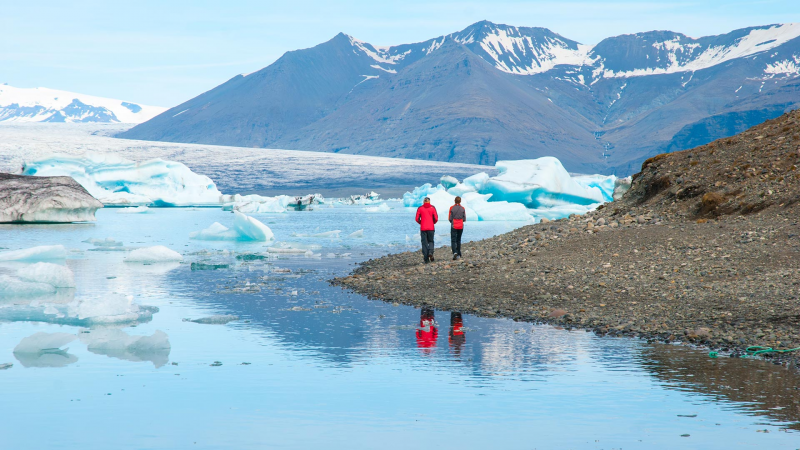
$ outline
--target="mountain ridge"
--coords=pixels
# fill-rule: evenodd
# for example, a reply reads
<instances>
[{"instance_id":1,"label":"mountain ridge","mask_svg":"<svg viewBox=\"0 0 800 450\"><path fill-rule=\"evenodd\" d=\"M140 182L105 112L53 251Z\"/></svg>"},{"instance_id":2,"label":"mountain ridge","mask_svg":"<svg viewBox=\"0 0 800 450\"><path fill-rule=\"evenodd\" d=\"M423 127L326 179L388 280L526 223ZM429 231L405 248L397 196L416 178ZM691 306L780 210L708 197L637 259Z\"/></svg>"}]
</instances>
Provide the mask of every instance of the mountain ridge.
<instances>
[{"instance_id":1,"label":"mountain ridge","mask_svg":"<svg viewBox=\"0 0 800 450\"><path fill-rule=\"evenodd\" d=\"M518 27L481 21L457 32L413 44L379 47L341 33L315 47L287 52L273 64L245 76L240 75L118 136L122 138L338 152L488 164L500 159L518 159L548 155L558 156L570 171L632 173L645 158L688 142L701 143L747 129L756 118L771 118L800 105L800 24L777 24L744 28L721 35L693 38L670 31L655 31L610 37L588 47L544 28ZM683 136L714 116L727 115L740 121L719 121L696 136Z\"/></svg>"}]
</instances>

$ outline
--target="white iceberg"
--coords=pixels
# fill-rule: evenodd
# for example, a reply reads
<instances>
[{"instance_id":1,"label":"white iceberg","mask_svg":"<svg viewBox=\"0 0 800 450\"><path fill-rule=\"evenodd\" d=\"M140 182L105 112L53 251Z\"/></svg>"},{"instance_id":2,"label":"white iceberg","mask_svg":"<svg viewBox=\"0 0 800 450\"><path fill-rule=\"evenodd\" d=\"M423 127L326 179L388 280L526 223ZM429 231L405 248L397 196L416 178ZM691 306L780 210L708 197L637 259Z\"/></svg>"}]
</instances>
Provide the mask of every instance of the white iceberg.
<instances>
[{"instance_id":1,"label":"white iceberg","mask_svg":"<svg viewBox=\"0 0 800 450\"><path fill-rule=\"evenodd\" d=\"M3 274L0 274L0 299L36 297L56 293L56 288L50 284L31 281L24 281L19 278Z\"/></svg>"},{"instance_id":2,"label":"white iceberg","mask_svg":"<svg viewBox=\"0 0 800 450\"><path fill-rule=\"evenodd\" d=\"M364 212L375 213L387 212L391 211L391 209L386 203L382 203L377 206L373 206L364 208Z\"/></svg>"},{"instance_id":3,"label":"white iceberg","mask_svg":"<svg viewBox=\"0 0 800 450\"><path fill-rule=\"evenodd\" d=\"M50 333L39 332L22 339L20 343L15 347L13 353L15 358L25 367L63 367L75 362L79 359L74 355L67 353L67 349L60 349L65 345L77 339L77 336L65 333Z\"/></svg>"},{"instance_id":4,"label":"white iceberg","mask_svg":"<svg viewBox=\"0 0 800 450\"><path fill-rule=\"evenodd\" d=\"M68 304L66 309L62 314L65 319L77 319L66 323L73 323L83 325L106 324L142 322L151 320L153 312L158 312L158 308L138 305L133 300L133 296L117 294L105 296L101 298L87 298L74 301Z\"/></svg>"},{"instance_id":5,"label":"white iceberg","mask_svg":"<svg viewBox=\"0 0 800 450\"><path fill-rule=\"evenodd\" d=\"M349 238L363 238L364 236L364 230L362 229L360 229L348 235Z\"/></svg>"},{"instance_id":6,"label":"white iceberg","mask_svg":"<svg viewBox=\"0 0 800 450\"><path fill-rule=\"evenodd\" d=\"M48 350L56 350L77 339L77 335L65 333L52 333L38 332L30 336L23 338L13 351L15 353L37 353Z\"/></svg>"},{"instance_id":7,"label":"white iceberg","mask_svg":"<svg viewBox=\"0 0 800 450\"><path fill-rule=\"evenodd\" d=\"M41 159L24 162L22 171L22 175L49 176L68 176L73 178L93 196L105 205L131 205L174 206L221 205L222 195L212 180L206 176L197 174L181 163L156 159L139 163L114 155L87 152L84 156L54 155Z\"/></svg>"},{"instance_id":8,"label":"white iceberg","mask_svg":"<svg viewBox=\"0 0 800 450\"><path fill-rule=\"evenodd\" d=\"M234 210L234 218L233 227L229 228L217 222L213 223L210 227L200 231L190 233L190 239L203 240L227 240L250 241L266 241L274 239L274 235L269 227L256 219Z\"/></svg>"},{"instance_id":9,"label":"white iceberg","mask_svg":"<svg viewBox=\"0 0 800 450\"><path fill-rule=\"evenodd\" d=\"M72 288L76 287L74 274L68 267L56 264L43 262L39 262L22 268L17 271L17 277L26 281L47 284L56 288Z\"/></svg>"},{"instance_id":10,"label":"white iceberg","mask_svg":"<svg viewBox=\"0 0 800 450\"><path fill-rule=\"evenodd\" d=\"M117 213L122 214L138 214L147 213L150 209L146 206L140 206L136 207L130 207L122 208L117 211Z\"/></svg>"},{"instance_id":11,"label":"white iceberg","mask_svg":"<svg viewBox=\"0 0 800 450\"><path fill-rule=\"evenodd\" d=\"M183 257L179 253L164 246L159 245L157 246L147 247L134 250L124 259L125 262L138 263L152 263L169 262L182 261Z\"/></svg>"},{"instance_id":12,"label":"white iceberg","mask_svg":"<svg viewBox=\"0 0 800 450\"><path fill-rule=\"evenodd\" d=\"M493 177L483 172L468 177L459 183L455 178L444 176L438 186L426 184L404 194L403 202L406 207L420 206L425 197L430 197L440 216L440 220L445 219L449 207L453 205L455 196L460 196L467 213L467 220L494 221L528 221L541 218L556 219L575 213L582 214L594 209L602 202L614 200L615 188L621 190L616 176L592 175L581 175L571 176L556 157L544 157L531 160L499 161L495 164L499 174Z\"/></svg>"},{"instance_id":13,"label":"white iceberg","mask_svg":"<svg viewBox=\"0 0 800 450\"><path fill-rule=\"evenodd\" d=\"M82 333L80 337L81 342L87 345L87 349L93 353L135 362L144 361L152 362L156 368L163 366L168 362L171 346L167 334L160 330L156 330L151 336L132 336L119 329L111 328L95 328L86 333Z\"/></svg>"},{"instance_id":14,"label":"white iceberg","mask_svg":"<svg viewBox=\"0 0 800 450\"><path fill-rule=\"evenodd\" d=\"M459 184L459 180L454 177L446 175L445 175L440 178L440 184L444 186L445 189L449 189Z\"/></svg>"},{"instance_id":15,"label":"white iceberg","mask_svg":"<svg viewBox=\"0 0 800 450\"><path fill-rule=\"evenodd\" d=\"M61 260L66 259L67 253L65 247L62 245L54 245L50 246L39 246L25 249L10 251L0 252L0 261L24 261L29 262L38 261Z\"/></svg>"},{"instance_id":16,"label":"white iceberg","mask_svg":"<svg viewBox=\"0 0 800 450\"><path fill-rule=\"evenodd\" d=\"M499 172L497 176L488 178L479 192L493 194L493 200L499 201L503 200L522 204L532 208L536 208L547 205L570 203L585 205L604 202L603 193L600 188L595 186L585 187L573 180L557 158L551 157L543 157L532 160L508 161L498 161L495 165Z\"/></svg>"}]
</instances>

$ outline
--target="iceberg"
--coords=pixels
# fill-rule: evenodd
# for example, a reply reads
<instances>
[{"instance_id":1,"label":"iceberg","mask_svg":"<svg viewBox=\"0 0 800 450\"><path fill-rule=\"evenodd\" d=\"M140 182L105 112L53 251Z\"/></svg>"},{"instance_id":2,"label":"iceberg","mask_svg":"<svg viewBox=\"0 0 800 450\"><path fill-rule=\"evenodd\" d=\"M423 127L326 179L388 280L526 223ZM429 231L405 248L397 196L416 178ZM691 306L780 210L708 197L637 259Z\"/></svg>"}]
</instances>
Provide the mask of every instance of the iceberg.
<instances>
[{"instance_id":1,"label":"iceberg","mask_svg":"<svg viewBox=\"0 0 800 450\"><path fill-rule=\"evenodd\" d=\"M229 228L217 222L213 223L210 227L200 231L190 233L190 239L203 240L226 240L249 241L266 241L274 239L274 235L270 228L254 218L245 215L235 210L233 227Z\"/></svg>"},{"instance_id":2,"label":"iceberg","mask_svg":"<svg viewBox=\"0 0 800 450\"><path fill-rule=\"evenodd\" d=\"M138 214L147 213L150 209L146 206L140 206L136 207L130 207L122 208L117 211L117 213L122 214Z\"/></svg>"},{"instance_id":3,"label":"iceberg","mask_svg":"<svg viewBox=\"0 0 800 450\"><path fill-rule=\"evenodd\" d=\"M157 368L164 366L169 360L171 346L167 334L160 330L156 330L151 336L132 336L119 329L111 328L95 328L86 333L82 333L80 337L81 342L87 345L87 349L92 353L135 362L150 361Z\"/></svg>"},{"instance_id":4,"label":"iceberg","mask_svg":"<svg viewBox=\"0 0 800 450\"><path fill-rule=\"evenodd\" d=\"M212 180L206 176L197 174L181 163L156 159L139 163L114 155L88 152L82 156L61 155L57 154L37 160L25 161L22 170L22 175L48 176L65 176L72 177L95 198L106 205L131 206L145 205L150 206L219 206L222 201L222 195Z\"/></svg>"},{"instance_id":5,"label":"iceberg","mask_svg":"<svg viewBox=\"0 0 800 450\"><path fill-rule=\"evenodd\" d=\"M440 178L440 183L445 189L449 189L459 184L459 180L454 177L446 175L445 175Z\"/></svg>"},{"instance_id":6,"label":"iceberg","mask_svg":"<svg viewBox=\"0 0 800 450\"><path fill-rule=\"evenodd\" d=\"M233 321L239 320L239 316L233 315L211 315L213 316L204 317L196 319L182 319L187 322L191 322L201 324L226 324Z\"/></svg>"},{"instance_id":7,"label":"iceberg","mask_svg":"<svg viewBox=\"0 0 800 450\"><path fill-rule=\"evenodd\" d=\"M13 277L5 274L0 274L0 299L5 299L23 297L36 297L56 293L56 288L50 284L31 281L24 281L17 277Z\"/></svg>"},{"instance_id":8,"label":"iceberg","mask_svg":"<svg viewBox=\"0 0 800 450\"><path fill-rule=\"evenodd\" d=\"M22 261L29 262L38 261L61 260L66 259L67 253L65 247L62 245L53 245L51 246L39 246L26 249L16 250L12 251L0 252L0 261Z\"/></svg>"},{"instance_id":9,"label":"iceberg","mask_svg":"<svg viewBox=\"0 0 800 450\"><path fill-rule=\"evenodd\" d=\"M586 205L604 202L604 197L600 187L585 187L573 180L557 158L551 157L543 157L532 160L506 161L498 161L495 165L499 172L497 176L489 178L478 192L493 194L493 199L497 201L503 200L522 204L531 208L536 208L568 203Z\"/></svg>"},{"instance_id":10,"label":"iceberg","mask_svg":"<svg viewBox=\"0 0 800 450\"><path fill-rule=\"evenodd\" d=\"M364 208L364 212L375 213L388 212L392 209L385 203L381 203L381 204L377 206L373 206Z\"/></svg>"},{"instance_id":11,"label":"iceberg","mask_svg":"<svg viewBox=\"0 0 800 450\"><path fill-rule=\"evenodd\" d=\"M15 175L0 173L0 223L56 223L85 222L96 221L95 213L98 209L103 207L102 203L95 199L79 184L70 177L36 177Z\"/></svg>"},{"instance_id":12,"label":"iceberg","mask_svg":"<svg viewBox=\"0 0 800 450\"><path fill-rule=\"evenodd\" d=\"M348 235L349 238L363 238L364 236L364 230L362 229L360 229Z\"/></svg>"},{"instance_id":13,"label":"iceberg","mask_svg":"<svg viewBox=\"0 0 800 450\"><path fill-rule=\"evenodd\" d=\"M68 267L56 264L43 262L39 262L17 270L17 276L21 279L30 282L40 283L49 285L55 288L72 288L76 287L74 274Z\"/></svg>"},{"instance_id":14,"label":"iceberg","mask_svg":"<svg viewBox=\"0 0 800 450\"><path fill-rule=\"evenodd\" d=\"M77 336L65 333L50 333L38 332L23 339L13 350L14 357L25 367L63 367L75 362L79 359L74 355L67 353L67 349L60 349L65 345L77 339Z\"/></svg>"},{"instance_id":15,"label":"iceberg","mask_svg":"<svg viewBox=\"0 0 800 450\"><path fill-rule=\"evenodd\" d=\"M125 262L136 263L152 263L169 262L182 261L183 257L178 253L164 246L159 245L157 246L147 247L134 250L124 259Z\"/></svg>"},{"instance_id":16,"label":"iceberg","mask_svg":"<svg viewBox=\"0 0 800 450\"><path fill-rule=\"evenodd\" d=\"M495 164L499 175L491 176L484 172L473 175L460 182L453 177L443 176L438 187L426 184L404 194L402 203L408 207L420 206L425 197L429 197L442 218L453 203L454 196L460 196L467 213L467 220L494 221L528 221L542 218L555 219L574 214L582 214L594 209L602 202L613 201L615 192L625 188L614 175L570 175L556 157L545 157L531 160L499 161Z\"/></svg>"}]
</instances>

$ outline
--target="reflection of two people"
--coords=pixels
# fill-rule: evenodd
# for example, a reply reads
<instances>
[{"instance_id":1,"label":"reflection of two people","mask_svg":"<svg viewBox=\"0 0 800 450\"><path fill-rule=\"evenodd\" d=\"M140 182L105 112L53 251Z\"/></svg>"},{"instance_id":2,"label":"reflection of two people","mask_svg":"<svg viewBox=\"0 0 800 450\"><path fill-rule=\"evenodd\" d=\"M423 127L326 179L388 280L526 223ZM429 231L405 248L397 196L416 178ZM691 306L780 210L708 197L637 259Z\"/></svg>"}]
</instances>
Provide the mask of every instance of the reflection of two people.
<instances>
[{"instance_id":1,"label":"reflection of two people","mask_svg":"<svg viewBox=\"0 0 800 450\"><path fill-rule=\"evenodd\" d=\"M426 354L430 354L435 346L438 336L438 328L436 323L433 309L428 307L423 307L421 310L419 326L416 331L416 338L418 347ZM465 341L465 337L463 329L463 321L461 313L457 312L451 312L449 336L448 339L456 354L460 354L461 348Z\"/></svg>"}]
</instances>

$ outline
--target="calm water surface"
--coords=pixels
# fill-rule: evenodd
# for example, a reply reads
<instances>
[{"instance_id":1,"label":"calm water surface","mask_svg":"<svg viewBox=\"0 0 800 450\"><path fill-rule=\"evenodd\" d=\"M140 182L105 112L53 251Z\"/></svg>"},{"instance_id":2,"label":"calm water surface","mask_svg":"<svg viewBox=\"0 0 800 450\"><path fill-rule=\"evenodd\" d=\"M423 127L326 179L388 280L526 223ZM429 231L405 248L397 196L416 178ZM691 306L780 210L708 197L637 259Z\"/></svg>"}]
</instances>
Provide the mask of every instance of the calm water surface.
<instances>
[{"instance_id":1,"label":"calm water surface","mask_svg":"<svg viewBox=\"0 0 800 450\"><path fill-rule=\"evenodd\" d=\"M137 322L104 326L72 323L57 319L18 320L19 299L0 299L0 363L14 363L0 374L2 449L61 448L101 449L114 448L384 448L637 449L714 448L799 449L798 376L757 360L709 359L705 353L680 346L649 345L637 340L596 337L591 333L400 306L369 300L328 285L326 279L349 272L356 261L417 247L417 233L409 211L399 207L388 213L367 214L359 207L335 207L306 212L255 215L273 229L278 242L272 246L309 249L312 253L255 259L244 255L269 255L264 243L209 242L189 240L187 235L216 221L230 225L233 215L216 209L166 209L131 215L110 208L99 212L97 224L0 226L0 247L15 249L61 243L71 251L66 263L75 273L78 287L57 302L131 295L136 304L158 307L159 312ZM85 240L111 237L128 248L163 244L185 255L183 263L143 265L122 262L126 251L106 251ZM40 332L73 334L78 338L58 349L20 356L13 350L23 339ZM123 347L105 350L90 345L94 336L120 341L153 335L159 330L167 335L170 349ZM472 223L464 236L476 239L504 232L522 224ZM240 317L228 324L200 324L184 320L226 314ZM341 230L340 238L302 237L332 230ZM348 234L363 228L364 238L348 238Z\"/></svg>"}]
</instances>

